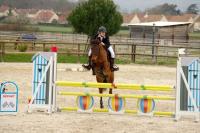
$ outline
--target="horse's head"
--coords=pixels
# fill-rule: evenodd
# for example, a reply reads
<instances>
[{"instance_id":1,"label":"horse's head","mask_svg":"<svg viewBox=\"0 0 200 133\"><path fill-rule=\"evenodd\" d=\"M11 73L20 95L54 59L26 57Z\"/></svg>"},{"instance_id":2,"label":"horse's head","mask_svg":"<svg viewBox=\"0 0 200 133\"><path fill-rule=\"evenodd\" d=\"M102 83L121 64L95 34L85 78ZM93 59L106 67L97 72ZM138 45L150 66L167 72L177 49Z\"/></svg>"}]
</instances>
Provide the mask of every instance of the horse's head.
<instances>
[{"instance_id":1,"label":"horse's head","mask_svg":"<svg viewBox=\"0 0 200 133\"><path fill-rule=\"evenodd\" d=\"M100 46L99 48L100 41L98 39L95 39L91 40L91 45L92 55L91 59L93 63L96 63L100 52Z\"/></svg>"}]
</instances>

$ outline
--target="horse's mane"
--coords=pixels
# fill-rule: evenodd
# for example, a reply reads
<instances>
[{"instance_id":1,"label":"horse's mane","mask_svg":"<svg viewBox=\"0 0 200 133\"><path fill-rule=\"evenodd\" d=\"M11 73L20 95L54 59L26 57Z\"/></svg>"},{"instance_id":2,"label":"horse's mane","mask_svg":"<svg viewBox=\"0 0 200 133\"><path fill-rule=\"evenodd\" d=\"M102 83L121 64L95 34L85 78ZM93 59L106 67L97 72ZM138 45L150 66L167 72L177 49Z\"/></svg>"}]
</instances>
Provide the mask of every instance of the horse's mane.
<instances>
[{"instance_id":1,"label":"horse's mane","mask_svg":"<svg viewBox=\"0 0 200 133\"><path fill-rule=\"evenodd\" d=\"M91 45L96 44L100 44L102 42L98 39L91 39L90 42Z\"/></svg>"}]
</instances>

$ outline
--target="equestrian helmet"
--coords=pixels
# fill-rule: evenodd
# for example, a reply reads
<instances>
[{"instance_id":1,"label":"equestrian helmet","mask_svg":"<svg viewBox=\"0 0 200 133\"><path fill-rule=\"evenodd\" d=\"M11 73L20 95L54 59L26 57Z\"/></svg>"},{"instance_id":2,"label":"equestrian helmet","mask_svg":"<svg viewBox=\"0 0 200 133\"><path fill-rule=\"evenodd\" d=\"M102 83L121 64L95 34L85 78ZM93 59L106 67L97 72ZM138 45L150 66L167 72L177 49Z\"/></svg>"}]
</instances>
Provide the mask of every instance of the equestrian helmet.
<instances>
[{"instance_id":1,"label":"equestrian helmet","mask_svg":"<svg viewBox=\"0 0 200 133\"><path fill-rule=\"evenodd\" d=\"M105 32L106 34L107 31L105 27L104 26L100 26L102 27L99 27L98 32Z\"/></svg>"}]
</instances>

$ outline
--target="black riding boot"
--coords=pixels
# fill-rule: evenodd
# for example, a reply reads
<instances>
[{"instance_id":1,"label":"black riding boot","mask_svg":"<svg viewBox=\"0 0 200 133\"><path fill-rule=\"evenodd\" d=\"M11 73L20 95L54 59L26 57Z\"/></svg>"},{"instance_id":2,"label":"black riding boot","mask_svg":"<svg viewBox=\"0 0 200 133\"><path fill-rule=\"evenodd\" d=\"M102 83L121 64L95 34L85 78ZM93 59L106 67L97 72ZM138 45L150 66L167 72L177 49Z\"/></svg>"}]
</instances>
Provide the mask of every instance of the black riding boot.
<instances>
[{"instance_id":1,"label":"black riding boot","mask_svg":"<svg viewBox=\"0 0 200 133\"><path fill-rule=\"evenodd\" d=\"M91 56L89 56L88 60L88 64L84 64L82 65L85 69L89 70L93 67L92 66Z\"/></svg>"},{"instance_id":2,"label":"black riding boot","mask_svg":"<svg viewBox=\"0 0 200 133\"><path fill-rule=\"evenodd\" d=\"M120 68L115 65L114 64L114 58L111 58L110 61L110 65L111 71L118 71L119 69Z\"/></svg>"},{"instance_id":3,"label":"black riding boot","mask_svg":"<svg viewBox=\"0 0 200 133\"><path fill-rule=\"evenodd\" d=\"M96 75L95 70L95 66L94 65L96 64L93 64L92 69L92 75Z\"/></svg>"}]
</instances>

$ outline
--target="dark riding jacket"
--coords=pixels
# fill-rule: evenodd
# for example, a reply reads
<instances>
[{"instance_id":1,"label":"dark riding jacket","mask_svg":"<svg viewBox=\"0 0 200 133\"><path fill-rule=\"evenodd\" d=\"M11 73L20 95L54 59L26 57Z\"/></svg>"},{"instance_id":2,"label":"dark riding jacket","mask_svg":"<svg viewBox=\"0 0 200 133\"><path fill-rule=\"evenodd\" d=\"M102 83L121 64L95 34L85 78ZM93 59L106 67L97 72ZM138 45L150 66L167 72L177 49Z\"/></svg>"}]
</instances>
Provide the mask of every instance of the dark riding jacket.
<instances>
[{"instance_id":1,"label":"dark riding jacket","mask_svg":"<svg viewBox=\"0 0 200 133\"><path fill-rule=\"evenodd\" d=\"M102 42L99 36L98 38L98 35L100 34L96 34L92 39L97 39L105 44L106 48L109 48L111 44L110 43L109 37L110 36L106 35L105 36L102 40Z\"/></svg>"}]
</instances>

